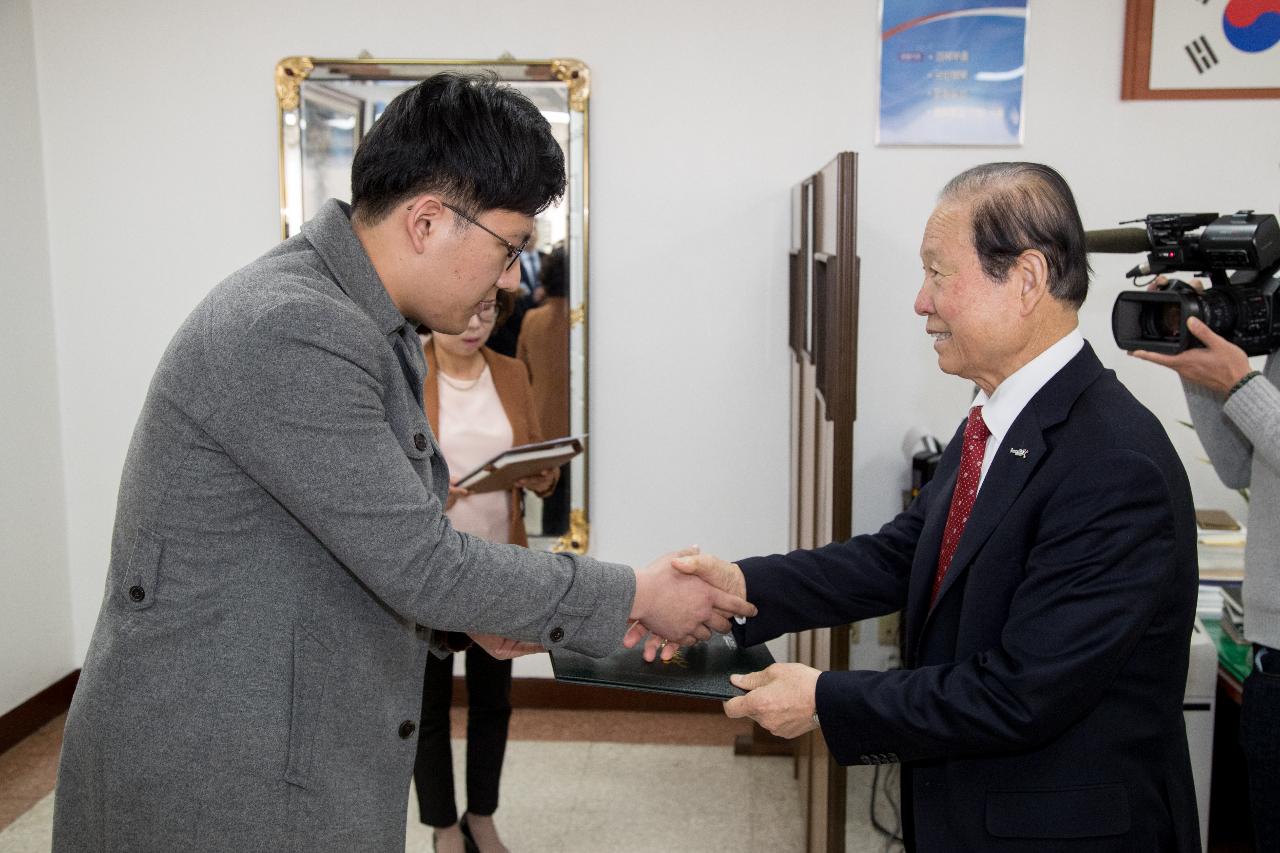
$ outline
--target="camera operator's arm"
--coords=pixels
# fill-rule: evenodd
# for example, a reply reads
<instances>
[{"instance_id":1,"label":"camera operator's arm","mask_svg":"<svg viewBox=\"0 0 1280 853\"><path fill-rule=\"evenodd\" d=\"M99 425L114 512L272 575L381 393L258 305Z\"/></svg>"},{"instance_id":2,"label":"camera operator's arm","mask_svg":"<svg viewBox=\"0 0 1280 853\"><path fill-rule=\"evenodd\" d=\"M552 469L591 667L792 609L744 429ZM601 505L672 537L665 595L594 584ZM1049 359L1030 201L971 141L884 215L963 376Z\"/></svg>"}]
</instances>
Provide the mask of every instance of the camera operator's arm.
<instances>
[{"instance_id":1,"label":"camera operator's arm","mask_svg":"<svg viewBox=\"0 0 1280 853\"><path fill-rule=\"evenodd\" d=\"M1235 391L1218 408L1229 419L1232 437L1240 436L1251 445L1255 462L1261 462L1274 472L1280 472L1280 387L1280 360L1275 352L1268 356L1262 375L1253 377ZM1212 458L1213 453L1202 433L1202 441ZM1244 485L1250 485L1251 476L1246 475ZM1197 420L1197 432L1201 428Z\"/></svg>"},{"instance_id":2,"label":"camera operator's arm","mask_svg":"<svg viewBox=\"0 0 1280 853\"><path fill-rule=\"evenodd\" d=\"M1187 329L1204 344L1173 356L1135 350L1134 356L1175 369L1182 378L1195 429L1220 479L1230 488L1243 488L1250 484L1251 455L1255 452L1274 470L1280 470L1280 392L1274 383L1280 378L1280 365L1268 360L1268 377L1254 377L1240 386L1240 381L1250 374L1250 365L1244 351L1215 333L1199 320L1191 317Z\"/></svg>"}]
</instances>

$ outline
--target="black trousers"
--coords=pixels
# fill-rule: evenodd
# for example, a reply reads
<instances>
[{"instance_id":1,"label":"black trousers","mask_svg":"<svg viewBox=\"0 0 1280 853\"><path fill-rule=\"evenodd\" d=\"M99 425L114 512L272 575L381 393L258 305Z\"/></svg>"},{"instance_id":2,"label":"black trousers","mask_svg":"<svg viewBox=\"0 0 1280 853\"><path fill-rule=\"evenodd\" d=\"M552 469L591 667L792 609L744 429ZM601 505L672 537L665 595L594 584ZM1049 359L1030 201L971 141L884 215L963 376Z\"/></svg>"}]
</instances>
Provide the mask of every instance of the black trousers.
<instances>
[{"instance_id":1,"label":"black trousers","mask_svg":"<svg viewBox=\"0 0 1280 853\"><path fill-rule=\"evenodd\" d=\"M498 661L474 645L466 653L466 683L468 694L467 749L466 768L467 812L481 816L493 815L498 806L500 776L505 753L511 709L510 701L512 661ZM422 710L414 772L421 822L436 827L450 826L458 821L450 739L450 707L452 700L454 654L442 659L428 654L424 680Z\"/></svg>"},{"instance_id":2,"label":"black trousers","mask_svg":"<svg viewBox=\"0 0 1280 853\"><path fill-rule=\"evenodd\" d=\"M570 520L571 482L571 465L567 463L560 467L560 476L555 489L548 497L543 499L542 514L542 536L559 536L568 532Z\"/></svg>"},{"instance_id":3,"label":"black trousers","mask_svg":"<svg viewBox=\"0 0 1280 853\"><path fill-rule=\"evenodd\" d=\"M1266 672L1255 666L1244 682L1240 728L1240 742L1246 762L1251 813L1254 829L1256 851L1280 851L1280 650L1267 650L1264 657Z\"/></svg>"}]
</instances>

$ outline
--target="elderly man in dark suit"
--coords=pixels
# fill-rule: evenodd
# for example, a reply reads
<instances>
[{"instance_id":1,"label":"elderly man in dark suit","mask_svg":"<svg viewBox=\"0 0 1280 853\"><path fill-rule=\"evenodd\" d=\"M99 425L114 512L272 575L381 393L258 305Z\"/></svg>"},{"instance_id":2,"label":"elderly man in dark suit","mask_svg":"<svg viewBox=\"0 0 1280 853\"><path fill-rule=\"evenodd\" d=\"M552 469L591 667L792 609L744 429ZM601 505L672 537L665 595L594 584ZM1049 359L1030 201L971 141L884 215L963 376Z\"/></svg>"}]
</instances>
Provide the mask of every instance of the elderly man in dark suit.
<instances>
[{"instance_id":1,"label":"elderly man in dark suit","mask_svg":"<svg viewBox=\"0 0 1280 853\"><path fill-rule=\"evenodd\" d=\"M925 278L915 303L944 371L976 383L981 390L941 461L938 472L908 509L877 532L813 550L727 562L705 555L677 560L677 566L738 589L761 611L734 629L740 642L755 644L789 631L841 624L903 609L906 652L903 670L823 672L792 663L733 678L749 694L725 703L730 716L749 716L786 738L819 727L832 753L842 764L903 762L904 823L910 848L923 851L1198 851L1197 808L1181 708L1198 582L1193 507L1185 471L1158 421L1102 366L1077 329L1077 312L1089 286L1083 232L1072 194L1059 174L1038 164L998 163L973 168L950 181L927 225L921 250Z\"/></svg>"},{"instance_id":2,"label":"elderly man in dark suit","mask_svg":"<svg viewBox=\"0 0 1280 853\"><path fill-rule=\"evenodd\" d=\"M416 327L455 333L518 281L518 258L532 230L533 216L561 193L565 182L562 151L533 103L486 78L440 74L392 101L358 149L352 169L352 207L330 200L301 232L215 287L177 332L156 371L124 466L104 600L66 726L55 804L53 849L61 852L308 851L391 853L402 850L426 654L452 632L467 632L490 653L504 657L543 646L603 655L617 649L631 620L691 641L729 627L725 617L754 608L659 559L644 569L490 543L453 531L443 512L450 478L423 408L424 363Z\"/></svg>"}]
</instances>

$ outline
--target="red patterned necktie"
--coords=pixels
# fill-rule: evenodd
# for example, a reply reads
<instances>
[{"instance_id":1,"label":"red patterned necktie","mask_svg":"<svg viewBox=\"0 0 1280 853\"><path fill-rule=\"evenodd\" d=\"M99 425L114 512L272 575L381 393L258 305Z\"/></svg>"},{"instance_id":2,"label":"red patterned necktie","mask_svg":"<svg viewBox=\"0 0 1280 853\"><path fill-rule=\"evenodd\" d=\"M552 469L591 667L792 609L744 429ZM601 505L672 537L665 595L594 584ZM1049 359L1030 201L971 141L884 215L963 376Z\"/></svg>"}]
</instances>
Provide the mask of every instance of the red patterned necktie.
<instances>
[{"instance_id":1,"label":"red patterned necktie","mask_svg":"<svg viewBox=\"0 0 1280 853\"><path fill-rule=\"evenodd\" d=\"M958 474L948 514L930 599L931 605L935 601L974 504L979 486L986 442L990 432L981 416L982 406L974 406L970 410L962 441L961 457Z\"/></svg>"}]
</instances>

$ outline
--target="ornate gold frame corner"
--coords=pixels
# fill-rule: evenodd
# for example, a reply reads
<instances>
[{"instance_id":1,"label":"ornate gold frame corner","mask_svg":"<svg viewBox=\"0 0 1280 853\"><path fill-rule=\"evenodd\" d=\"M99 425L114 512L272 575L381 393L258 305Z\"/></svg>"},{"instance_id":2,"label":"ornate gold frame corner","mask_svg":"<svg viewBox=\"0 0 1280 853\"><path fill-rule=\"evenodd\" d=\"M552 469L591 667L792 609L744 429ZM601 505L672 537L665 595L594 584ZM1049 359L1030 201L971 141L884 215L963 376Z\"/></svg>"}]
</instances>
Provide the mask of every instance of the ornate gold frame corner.
<instances>
[{"instance_id":1,"label":"ornate gold frame corner","mask_svg":"<svg viewBox=\"0 0 1280 853\"><path fill-rule=\"evenodd\" d=\"M568 84L570 106L574 111L585 112L588 104L590 93L590 70L585 63L577 59L565 58L567 59L551 59L550 64L552 74L559 80Z\"/></svg>"},{"instance_id":2,"label":"ornate gold frame corner","mask_svg":"<svg viewBox=\"0 0 1280 853\"><path fill-rule=\"evenodd\" d=\"M580 508L573 508L570 515L570 530L561 537L551 549L551 553L572 553L585 556L589 547L590 535L590 526L586 519L585 511Z\"/></svg>"},{"instance_id":3,"label":"ornate gold frame corner","mask_svg":"<svg viewBox=\"0 0 1280 853\"><path fill-rule=\"evenodd\" d=\"M281 113L299 107L301 83L314 71L315 63L311 57L301 56L292 56L280 60L275 69L275 85L278 104Z\"/></svg>"}]
</instances>

